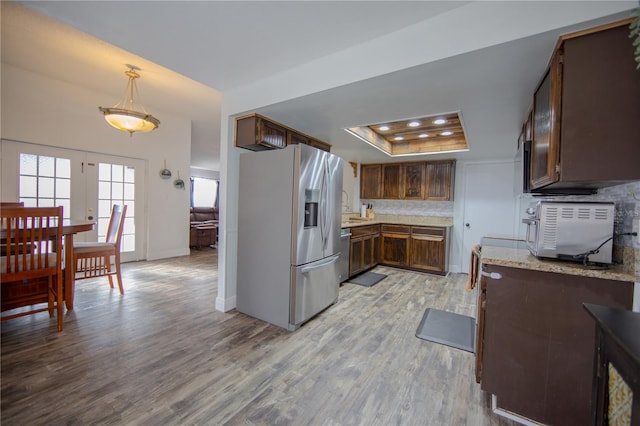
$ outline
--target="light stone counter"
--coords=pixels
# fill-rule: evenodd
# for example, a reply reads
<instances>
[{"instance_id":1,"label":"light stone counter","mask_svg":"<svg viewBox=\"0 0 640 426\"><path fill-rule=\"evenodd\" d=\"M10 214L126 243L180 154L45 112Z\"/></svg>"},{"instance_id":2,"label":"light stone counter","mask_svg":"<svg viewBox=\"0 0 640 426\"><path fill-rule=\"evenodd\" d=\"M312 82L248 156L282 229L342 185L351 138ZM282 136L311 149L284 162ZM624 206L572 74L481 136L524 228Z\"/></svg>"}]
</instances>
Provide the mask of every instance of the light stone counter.
<instances>
[{"instance_id":1,"label":"light stone counter","mask_svg":"<svg viewBox=\"0 0 640 426\"><path fill-rule=\"evenodd\" d=\"M519 249L487 246L481 248L481 263L524 269L566 274L630 282L634 282L640 281L639 277L624 270L621 265L610 265L609 269L586 266L576 263L551 259L540 259L534 256L526 249Z\"/></svg>"},{"instance_id":2,"label":"light stone counter","mask_svg":"<svg viewBox=\"0 0 640 426\"><path fill-rule=\"evenodd\" d=\"M350 218L347 214L343 214L341 226L342 228L381 224L385 224L429 226L450 227L453 225L453 217L423 216L399 215L386 215L384 214L376 215L374 219L363 221L365 220L350 220ZM354 213L350 215L354 218Z\"/></svg>"}]
</instances>

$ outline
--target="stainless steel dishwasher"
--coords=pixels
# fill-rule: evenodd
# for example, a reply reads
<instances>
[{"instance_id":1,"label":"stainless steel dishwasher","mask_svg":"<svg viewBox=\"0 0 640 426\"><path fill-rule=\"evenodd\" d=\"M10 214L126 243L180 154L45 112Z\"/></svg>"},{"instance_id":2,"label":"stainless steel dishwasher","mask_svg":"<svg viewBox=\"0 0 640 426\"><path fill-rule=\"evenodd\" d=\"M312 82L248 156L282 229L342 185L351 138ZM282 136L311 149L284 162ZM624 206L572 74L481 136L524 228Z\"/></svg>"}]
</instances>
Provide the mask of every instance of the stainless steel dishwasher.
<instances>
[{"instance_id":1,"label":"stainless steel dishwasher","mask_svg":"<svg viewBox=\"0 0 640 426\"><path fill-rule=\"evenodd\" d=\"M350 247L350 241L351 233L350 228L342 228L341 231L340 250L340 254L337 262L339 274L339 282L341 283L345 281L349 278L349 269Z\"/></svg>"}]
</instances>

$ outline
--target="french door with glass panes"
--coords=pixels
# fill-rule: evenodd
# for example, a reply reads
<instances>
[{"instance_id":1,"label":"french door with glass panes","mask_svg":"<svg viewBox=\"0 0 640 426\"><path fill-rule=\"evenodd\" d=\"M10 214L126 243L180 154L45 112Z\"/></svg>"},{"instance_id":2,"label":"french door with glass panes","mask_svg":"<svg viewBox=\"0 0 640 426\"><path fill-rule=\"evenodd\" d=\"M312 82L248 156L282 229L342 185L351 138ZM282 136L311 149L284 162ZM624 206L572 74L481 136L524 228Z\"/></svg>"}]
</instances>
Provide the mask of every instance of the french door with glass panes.
<instances>
[{"instance_id":1,"label":"french door with glass panes","mask_svg":"<svg viewBox=\"0 0 640 426\"><path fill-rule=\"evenodd\" d=\"M112 156L3 140L2 145L2 188L3 200L22 200L26 206L44 206L63 205L65 219L86 220L94 220L97 224L93 231L81 233L76 236L76 241L104 241L113 204L127 204L127 210L121 244L121 260L126 261L144 259L146 251L144 232L144 218L143 211L145 164L143 160Z\"/></svg>"}]
</instances>

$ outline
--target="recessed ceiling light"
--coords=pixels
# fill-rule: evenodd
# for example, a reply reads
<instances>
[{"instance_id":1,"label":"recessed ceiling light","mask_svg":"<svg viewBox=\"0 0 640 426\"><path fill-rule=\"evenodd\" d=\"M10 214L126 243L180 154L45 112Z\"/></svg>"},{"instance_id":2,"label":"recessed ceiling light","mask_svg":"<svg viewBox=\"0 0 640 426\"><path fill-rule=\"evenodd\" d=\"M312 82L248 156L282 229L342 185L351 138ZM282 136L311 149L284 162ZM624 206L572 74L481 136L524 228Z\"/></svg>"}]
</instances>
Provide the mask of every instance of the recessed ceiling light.
<instances>
[{"instance_id":1,"label":"recessed ceiling light","mask_svg":"<svg viewBox=\"0 0 640 426\"><path fill-rule=\"evenodd\" d=\"M408 124L409 127L417 127L421 125L420 121L419 121L413 120L415 121L410 121Z\"/></svg>"},{"instance_id":2,"label":"recessed ceiling light","mask_svg":"<svg viewBox=\"0 0 640 426\"><path fill-rule=\"evenodd\" d=\"M439 133L443 136L449 136L453 134L453 132L451 131L444 131L441 133Z\"/></svg>"},{"instance_id":3,"label":"recessed ceiling light","mask_svg":"<svg viewBox=\"0 0 640 426\"><path fill-rule=\"evenodd\" d=\"M394 140L399 141L404 139L404 137L402 136L396 136L395 135Z\"/></svg>"},{"instance_id":4,"label":"recessed ceiling light","mask_svg":"<svg viewBox=\"0 0 640 426\"><path fill-rule=\"evenodd\" d=\"M421 133L423 134L419 134L419 138L425 138L429 137L429 134L427 133Z\"/></svg>"},{"instance_id":5,"label":"recessed ceiling light","mask_svg":"<svg viewBox=\"0 0 640 426\"><path fill-rule=\"evenodd\" d=\"M433 121L433 124L439 125L444 124L447 122L445 119L439 118L441 119L437 119Z\"/></svg>"},{"instance_id":6,"label":"recessed ceiling light","mask_svg":"<svg viewBox=\"0 0 640 426\"><path fill-rule=\"evenodd\" d=\"M387 125L381 125L379 128L379 130L383 131L387 131L391 128Z\"/></svg>"}]
</instances>

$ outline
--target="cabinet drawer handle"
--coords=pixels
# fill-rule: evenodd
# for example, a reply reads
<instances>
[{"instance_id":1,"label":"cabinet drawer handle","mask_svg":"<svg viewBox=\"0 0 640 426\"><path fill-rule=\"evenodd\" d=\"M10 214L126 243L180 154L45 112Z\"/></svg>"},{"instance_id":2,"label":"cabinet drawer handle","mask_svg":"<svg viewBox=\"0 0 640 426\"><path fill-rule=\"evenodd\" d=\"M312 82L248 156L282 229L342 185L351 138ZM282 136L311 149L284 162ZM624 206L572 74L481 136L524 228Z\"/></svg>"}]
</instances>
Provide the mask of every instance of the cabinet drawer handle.
<instances>
[{"instance_id":1,"label":"cabinet drawer handle","mask_svg":"<svg viewBox=\"0 0 640 426\"><path fill-rule=\"evenodd\" d=\"M440 242L444 241L444 237L440 236L424 236L412 235L412 239L425 241L429 241Z\"/></svg>"}]
</instances>

